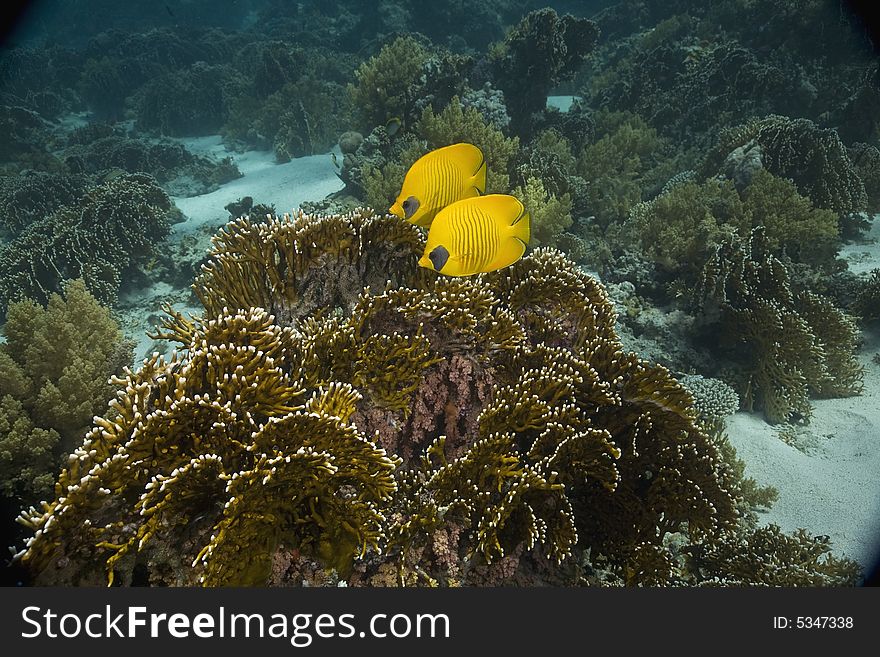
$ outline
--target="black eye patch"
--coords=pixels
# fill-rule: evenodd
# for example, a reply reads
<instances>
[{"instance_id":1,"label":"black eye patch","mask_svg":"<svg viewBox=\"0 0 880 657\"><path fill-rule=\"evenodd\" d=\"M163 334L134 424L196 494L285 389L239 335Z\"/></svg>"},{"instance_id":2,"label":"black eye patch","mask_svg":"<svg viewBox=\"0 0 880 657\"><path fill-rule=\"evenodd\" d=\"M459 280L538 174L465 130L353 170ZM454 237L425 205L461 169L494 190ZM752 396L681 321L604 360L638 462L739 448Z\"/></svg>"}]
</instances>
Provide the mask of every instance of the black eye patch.
<instances>
[{"instance_id":1,"label":"black eye patch","mask_svg":"<svg viewBox=\"0 0 880 657\"><path fill-rule=\"evenodd\" d=\"M417 198L413 196L409 196L405 201L403 201L402 205L406 218L408 219L413 216L418 209L420 204Z\"/></svg>"},{"instance_id":2,"label":"black eye patch","mask_svg":"<svg viewBox=\"0 0 880 657\"><path fill-rule=\"evenodd\" d=\"M429 257L435 270L439 272L444 267L448 260L450 255L447 249L441 245L436 247L430 252Z\"/></svg>"}]
</instances>

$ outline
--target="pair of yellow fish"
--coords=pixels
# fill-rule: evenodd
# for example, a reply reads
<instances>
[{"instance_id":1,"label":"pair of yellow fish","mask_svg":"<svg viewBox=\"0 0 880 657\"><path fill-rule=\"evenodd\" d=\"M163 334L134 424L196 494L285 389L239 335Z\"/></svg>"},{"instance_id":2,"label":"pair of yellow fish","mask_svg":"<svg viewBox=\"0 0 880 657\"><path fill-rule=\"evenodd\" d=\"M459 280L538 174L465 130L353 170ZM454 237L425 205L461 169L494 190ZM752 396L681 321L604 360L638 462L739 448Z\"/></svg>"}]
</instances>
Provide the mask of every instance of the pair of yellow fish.
<instances>
[{"instance_id":1,"label":"pair of yellow fish","mask_svg":"<svg viewBox=\"0 0 880 657\"><path fill-rule=\"evenodd\" d=\"M391 213L412 223L429 229L425 251L418 264L446 275L463 276L492 271L509 266L521 258L529 241L529 216L521 202L513 196L500 194L484 195L486 184L486 164L481 151L471 144L459 143L429 152L416 161L406 174L400 195L390 209Z\"/></svg>"}]
</instances>

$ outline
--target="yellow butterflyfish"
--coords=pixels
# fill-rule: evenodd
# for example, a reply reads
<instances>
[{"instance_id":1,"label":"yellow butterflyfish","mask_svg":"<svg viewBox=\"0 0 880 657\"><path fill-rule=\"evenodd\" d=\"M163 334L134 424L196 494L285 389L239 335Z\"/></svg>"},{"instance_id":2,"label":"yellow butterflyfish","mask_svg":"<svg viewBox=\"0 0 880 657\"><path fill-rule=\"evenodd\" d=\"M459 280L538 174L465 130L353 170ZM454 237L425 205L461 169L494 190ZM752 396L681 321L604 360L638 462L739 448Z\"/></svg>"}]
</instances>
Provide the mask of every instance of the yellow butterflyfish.
<instances>
[{"instance_id":1,"label":"yellow butterflyfish","mask_svg":"<svg viewBox=\"0 0 880 657\"><path fill-rule=\"evenodd\" d=\"M511 265L523 256L530 238L530 217L523 204L516 198L509 195L494 194L462 200L449 205L437 214L429 230L425 250L418 264L446 275L455 276L465 276L497 270Z\"/></svg>"},{"instance_id":2,"label":"yellow butterflyfish","mask_svg":"<svg viewBox=\"0 0 880 657\"><path fill-rule=\"evenodd\" d=\"M407 172L399 196L390 209L391 213L421 227L429 227L437 213L445 207L460 200L485 194L486 178L486 163L479 148L469 143L458 143L431 151L417 160Z\"/></svg>"}]
</instances>

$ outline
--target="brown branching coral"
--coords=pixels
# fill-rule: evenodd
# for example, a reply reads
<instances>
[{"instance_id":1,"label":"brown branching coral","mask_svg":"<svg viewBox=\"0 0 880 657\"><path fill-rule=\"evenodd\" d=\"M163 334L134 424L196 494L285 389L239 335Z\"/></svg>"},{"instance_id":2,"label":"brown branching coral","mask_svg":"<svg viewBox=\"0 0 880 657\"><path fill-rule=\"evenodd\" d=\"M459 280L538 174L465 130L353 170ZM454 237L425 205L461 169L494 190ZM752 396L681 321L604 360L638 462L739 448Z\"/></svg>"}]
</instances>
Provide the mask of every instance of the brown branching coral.
<instances>
[{"instance_id":1,"label":"brown branching coral","mask_svg":"<svg viewBox=\"0 0 880 657\"><path fill-rule=\"evenodd\" d=\"M155 355L140 371L116 380L121 389L113 403L114 415L96 419L97 425L72 457L58 484L64 496L22 517L39 529L23 559L39 569L66 557L72 564L59 576L70 583L98 582L104 568L76 559L82 552L103 558L111 583L116 572L129 582L135 553L168 583L251 584L265 582L277 543L284 541L342 571L354 556L377 544L382 517L376 503L394 492L393 461L347 421L359 396L347 385L330 385L315 390L307 400L301 382L291 376L285 358L296 339L292 329L278 327L264 310L253 310L205 322L168 324L166 336L176 336L189 349L186 358L166 361Z\"/></svg>"},{"instance_id":2,"label":"brown branching coral","mask_svg":"<svg viewBox=\"0 0 880 657\"><path fill-rule=\"evenodd\" d=\"M273 218L266 222L253 223L246 217L230 223L214 237L214 256L196 282L195 291L209 315L219 314L224 308L241 309L260 307L287 320L303 318L325 309L343 308L347 310L365 285L383 287L388 279L400 284L415 276L417 265L406 255L423 247L423 238L416 227L398 222L389 222L370 210L359 209L347 215L308 217L300 213L294 217Z\"/></svg>"},{"instance_id":3,"label":"brown branching coral","mask_svg":"<svg viewBox=\"0 0 880 657\"><path fill-rule=\"evenodd\" d=\"M169 315L158 335L180 342L186 352L166 362L156 357L122 379L112 416L99 420L62 475L56 500L21 517L36 533L19 557L40 582L98 582L108 575L130 584L137 565L153 584L320 584L342 578L352 585L435 585L576 582L589 552L630 585L671 581L674 562L664 543L672 532L693 547L710 542L737 522L737 484L713 440L698 426L690 395L667 371L623 351L614 330L615 312L603 289L558 252L542 248L505 270L468 278L448 278L412 269L422 243L403 220L360 210L348 216L278 218L261 227L237 220L218 236L211 259L195 288L209 311L203 319Z\"/></svg>"},{"instance_id":4,"label":"brown branching coral","mask_svg":"<svg viewBox=\"0 0 880 657\"><path fill-rule=\"evenodd\" d=\"M745 532L728 534L720 541L696 552L692 556L696 568L712 574L703 584L707 586L826 586L855 585L859 576L859 571L854 562L831 555L828 537L814 537L802 528L791 536L785 534L775 524Z\"/></svg>"},{"instance_id":5,"label":"brown branching coral","mask_svg":"<svg viewBox=\"0 0 880 657\"><path fill-rule=\"evenodd\" d=\"M744 361L745 380L737 382L744 407L762 409L769 422L808 420L811 413L810 396L849 396L860 392L862 371L854 357L858 331L854 321L835 307L829 300L807 291L797 293L791 289L787 272L782 262L771 255L763 229L755 228L748 242L734 237L720 245L706 264L696 293L709 323L738 360Z\"/></svg>"}]
</instances>

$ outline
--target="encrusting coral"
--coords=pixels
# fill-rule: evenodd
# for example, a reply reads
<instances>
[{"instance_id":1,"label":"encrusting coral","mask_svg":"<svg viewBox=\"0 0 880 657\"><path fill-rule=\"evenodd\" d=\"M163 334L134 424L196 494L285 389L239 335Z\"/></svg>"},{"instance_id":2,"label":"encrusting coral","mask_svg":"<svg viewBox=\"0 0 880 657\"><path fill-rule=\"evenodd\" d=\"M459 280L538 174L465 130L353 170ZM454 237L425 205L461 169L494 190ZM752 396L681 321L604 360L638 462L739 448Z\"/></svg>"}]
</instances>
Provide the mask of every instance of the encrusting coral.
<instances>
[{"instance_id":1,"label":"encrusting coral","mask_svg":"<svg viewBox=\"0 0 880 657\"><path fill-rule=\"evenodd\" d=\"M771 254L763 228L753 229L749 241L733 236L718 246L706 264L695 294L702 307L709 332L741 367L744 378L736 383L745 409L761 409L771 423L807 421L811 414L810 396L825 397L851 396L860 392L863 372L854 356L859 331L854 321L825 298L807 291L796 292L791 289L788 274L782 262Z\"/></svg>"},{"instance_id":2,"label":"encrusting coral","mask_svg":"<svg viewBox=\"0 0 880 657\"><path fill-rule=\"evenodd\" d=\"M677 571L666 540L673 532L695 550L736 527L738 485L712 439L697 424L690 394L664 369L623 351L614 331L614 308L599 284L556 251L541 248L506 269L469 278L448 278L414 267L423 245L419 231L402 220L360 209L349 214L285 217L254 225L242 218L218 235L211 258L195 288L207 311L197 319L171 312L156 335L179 342L184 351L168 361L155 357L117 381L117 398L69 460L54 501L22 514L21 522L36 532L18 557L40 583L258 584L321 583L331 571L351 585L432 585L584 582L590 559L607 564L623 584L697 582L714 577L713 571Z\"/></svg>"},{"instance_id":3,"label":"encrusting coral","mask_svg":"<svg viewBox=\"0 0 880 657\"><path fill-rule=\"evenodd\" d=\"M10 306L2 332L6 341L0 347L0 470L3 495L33 502L49 497L61 465L60 457L78 445L96 414L103 410L113 391L108 379L132 362L131 345L122 339L121 331L107 309L101 306L87 291L82 281L68 281L64 287L64 297L52 293L45 308L30 299L14 303Z\"/></svg>"}]
</instances>

